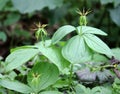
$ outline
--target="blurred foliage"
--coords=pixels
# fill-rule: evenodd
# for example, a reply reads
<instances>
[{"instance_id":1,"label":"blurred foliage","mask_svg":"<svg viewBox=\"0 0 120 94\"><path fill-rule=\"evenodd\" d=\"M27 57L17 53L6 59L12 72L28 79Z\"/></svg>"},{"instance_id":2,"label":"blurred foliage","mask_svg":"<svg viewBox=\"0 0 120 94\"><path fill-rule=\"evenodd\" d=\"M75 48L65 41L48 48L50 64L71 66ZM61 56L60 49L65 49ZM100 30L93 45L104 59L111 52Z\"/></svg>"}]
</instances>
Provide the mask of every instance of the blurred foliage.
<instances>
[{"instance_id":1,"label":"blurred foliage","mask_svg":"<svg viewBox=\"0 0 120 94\"><path fill-rule=\"evenodd\" d=\"M61 25L69 24L77 26L78 24L79 15L75 12L78 8L81 10L85 9L85 10L89 9L93 11L88 15L88 24L95 27L100 28L107 33L108 33L108 38L101 38L112 48L119 47L120 45L120 36L119 38L120 32L120 0L68 0L26 0L0 0L0 47L1 51L0 55L5 56L8 50L4 50L3 52L3 48L6 49L10 48L15 47L18 45L21 45L32 44L36 42L36 38L34 37L33 24L37 22L41 22L43 24L49 24L47 28L47 30L51 38L52 35L58 27L63 26ZM68 39L69 38L75 33L68 35Z\"/></svg>"},{"instance_id":2,"label":"blurred foliage","mask_svg":"<svg viewBox=\"0 0 120 94\"><path fill-rule=\"evenodd\" d=\"M5 33L4 32L0 32L0 41L1 39L4 43L6 41L6 37L7 38Z\"/></svg>"},{"instance_id":3,"label":"blurred foliage","mask_svg":"<svg viewBox=\"0 0 120 94\"><path fill-rule=\"evenodd\" d=\"M112 9L110 11L110 16L114 23L116 23L119 27L120 25L119 19L120 21L120 15L119 17L120 13L120 6L116 7L118 8Z\"/></svg>"},{"instance_id":4,"label":"blurred foliage","mask_svg":"<svg viewBox=\"0 0 120 94\"><path fill-rule=\"evenodd\" d=\"M47 7L51 9L53 9L57 7L57 6L61 6L63 0L56 0L58 1L54 0L43 0L45 1L41 0L25 0L27 1L21 0L12 0L12 2L15 8L17 9L22 13L27 13L34 12L36 10L41 10L45 7Z\"/></svg>"}]
</instances>

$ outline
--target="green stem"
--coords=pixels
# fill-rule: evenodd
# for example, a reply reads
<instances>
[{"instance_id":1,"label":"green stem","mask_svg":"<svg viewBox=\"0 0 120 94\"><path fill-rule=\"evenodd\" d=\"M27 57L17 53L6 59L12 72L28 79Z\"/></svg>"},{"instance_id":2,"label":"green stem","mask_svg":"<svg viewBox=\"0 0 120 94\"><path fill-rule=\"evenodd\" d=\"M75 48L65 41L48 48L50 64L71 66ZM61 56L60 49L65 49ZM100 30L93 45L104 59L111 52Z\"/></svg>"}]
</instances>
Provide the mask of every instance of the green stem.
<instances>
[{"instance_id":1,"label":"green stem","mask_svg":"<svg viewBox=\"0 0 120 94\"><path fill-rule=\"evenodd\" d=\"M41 40L44 46L45 46L45 42L43 32L41 30L40 34L41 36Z\"/></svg>"},{"instance_id":2,"label":"green stem","mask_svg":"<svg viewBox=\"0 0 120 94\"><path fill-rule=\"evenodd\" d=\"M80 26L80 33L77 27L76 30L77 34L81 36L82 34L82 26Z\"/></svg>"},{"instance_id":3,"label":"green stem","mask_svg":"<svg viewBox=\"0 0 120 94\"><path fill-rule=\"evenodd\" d=\"M102 66L101 68L114 68L114 65L104 65L106 66Z\"/></svg>"},{"instance_id":4,"label":"green stem","mask_svg":"<svg viewBox=\"0 0 120 94\"><path fill-rule=\"evenodd\" d=\"M73 78L72 80L73 74L73 65L72 63L70 67L70 71L69 84L69 89L70 91L73 84Z\"/></svg>"},{"instance_id":5,"label":"green stem","mask_svg":"<svg viewBox=\"0 0 120 94\"><path fill-rule=\"evenodd\" d=\"M76 30L76 32L79 36L79 31L77 27Z\"/></svg>"},{"instance_id":6,"label":"green stem","mask_svg":"<svg viewBox=\"0 0 120 94\"><path fill-rule=\"evenodd\" d=\"M103 66L99 66L95 68L93 68L93 71L99 70L99 71L106 68L114 68L114 65L107 65Z\"/></svg>"}]
</instances>

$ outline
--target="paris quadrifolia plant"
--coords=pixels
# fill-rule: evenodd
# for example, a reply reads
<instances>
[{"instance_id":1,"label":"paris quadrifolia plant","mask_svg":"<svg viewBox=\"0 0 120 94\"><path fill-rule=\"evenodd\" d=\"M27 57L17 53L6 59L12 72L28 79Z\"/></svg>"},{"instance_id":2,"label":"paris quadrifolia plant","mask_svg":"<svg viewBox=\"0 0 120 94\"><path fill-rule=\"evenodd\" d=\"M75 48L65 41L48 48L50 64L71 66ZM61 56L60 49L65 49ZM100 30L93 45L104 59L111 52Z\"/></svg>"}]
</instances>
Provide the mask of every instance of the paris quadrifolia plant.
<instances>
[{"instance_id":1,"label":"paris quadrifolia plant","mask_svg":"<svg viewBox=\"0 0 120 94\"><path fill-rule=\"evenodd\" d=\"M80 26L85 25L86 27L87 23L87 17L86 16L92 11L89 10L85 11L84 8L82 12L78 9L76 12L80 15L79 22Z\"/></svg>"},{"instance_id":2,"label":"paris quadrifolia plant","mask_svg":"<svg viewBox=\"0 0 120 94\"><path fill-rule=\"evenodd\" d=\"M38 24L35 24L36 26L35 30L34 28L35 32L35 38L36 36L37 40L42 39L40 40L45 41L44 37L48 36L47 35L47 30L46 32L45 27L48 25L46 24L41 25L40 21Z\"/></svg>"},{"instance_id":3,"label":"paris quadrifolia plant","mask_svg":"<svg viewBox=\"0 0 120 94\"><path fill-rule=\"evenodd\" d=\"M90 12L89 10L87 11L83 10L81 13L81 11L77 11L80 17L79 18L79 26L76 27L71 25L66 25L59 28L54 34L51 39L47 40L44 38L48 35L46 29L45 31L46 24L41 25L40 23L36 24L35 35L38 41L35 45L31 45L23 46L12 49L10 55L9 54L5 60L5 64L1 63L0 63L3 67L0 70L0 90L2 87L3 91L2 92L8 91L9 92L14 92L12 91L18 92L24 94L87 94L91 92L91 94L99 94L98 91L102 92L100 88L104 91L108 91L103 87L96 87L92 89L88 88L87 88L80 83L86 81L91 83L99 79L100 84L105 79L103 78L107 79L110 72L107 68L116 68L114 64L110 63L108 65L104 65L109 61L110 58L114 56L109 47L98 37L95 35L99 35L106 36L107 34L101 30L94 27L88 26L87 25L87 16ZM77 32L75 36L72 36L69 40L65 41L61 40L68 34L72 32ZM14 93L10 93L8 94L12 94ZM79 69L84 69L82 70ZM107 94L109 93L104 93Z\"/></svg>"}]
</instances>

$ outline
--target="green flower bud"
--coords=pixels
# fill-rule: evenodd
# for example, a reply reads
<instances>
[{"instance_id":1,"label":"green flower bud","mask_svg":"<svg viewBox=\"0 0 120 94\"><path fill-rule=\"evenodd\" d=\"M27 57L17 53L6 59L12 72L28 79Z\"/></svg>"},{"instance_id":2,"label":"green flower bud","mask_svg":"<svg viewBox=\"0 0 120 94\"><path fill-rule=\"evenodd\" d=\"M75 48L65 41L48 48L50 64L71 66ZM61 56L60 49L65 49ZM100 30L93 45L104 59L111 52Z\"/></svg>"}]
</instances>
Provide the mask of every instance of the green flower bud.
<instances>
[{"instance_id":1,"label":"green flower bud","mask_svg":"<svg viewBox=\"0 0 120 94\"><path fill-rule=\"evenodd\" d=\"M87 25L87 19L86 15L92 11L89 11L89 10L85 12L83 9L82 13L79 9L79 11L76 12L80 15L79 22L80 26L85 25Z\"/></svg>"},{"instance_id":2,"label":"green flower bud","mask_svg":"<svg viewBox=\"0 0 120 94\"><path fill-rule=\"evenodd\" d=\"M37 39L38 41L40 37L42 41L45 41L44 38L45 37L47 36L47 32L44 28L48 25L44 24L42 26L39 22L39 24L36 24L37 29L35 29L36 31L35 36Z\"/></svg>"},{"instance_id":3,"label":"green flower bud","mask_svg":"<svg viewBox=\"0 0 120 94\"><path fill-rule=\"evenodd\" d=\"M87 23L87 21L86 16L80 16L79 22L80 26L88 24Z\"/></svg>"}]
</instances>

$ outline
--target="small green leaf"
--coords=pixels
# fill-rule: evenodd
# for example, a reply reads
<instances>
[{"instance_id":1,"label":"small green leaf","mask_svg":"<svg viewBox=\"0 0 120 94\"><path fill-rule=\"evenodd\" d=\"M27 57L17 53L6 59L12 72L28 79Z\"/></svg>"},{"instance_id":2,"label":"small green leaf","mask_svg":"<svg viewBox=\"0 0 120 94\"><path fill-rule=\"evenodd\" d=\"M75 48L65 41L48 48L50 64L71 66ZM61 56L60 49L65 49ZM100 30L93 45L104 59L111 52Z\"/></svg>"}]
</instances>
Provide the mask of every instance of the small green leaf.
<instances>
[{"instance_id":1,"label":"small green leaf","mask_svg":"<svg viewBox=\"0 0 120 94\"><path fill-rule=\"evenodd\" d=\"M97 53L93 55L92 61L97 62L108 62L108 58L103 55L99 54L97 54Z\"/></svg>"},{"instance_id":2,"label":"small green leaf","mask_svg":"<svg viewBox=\"0 0 120 94\"><path fill-rule=\"evenodd\" d=\"M14 30L14 35L19 38L19 37L23 37L25 39L30 39L31 35L29 31L28 33L28 31L17 28Z\"/></svg>"},{"instance_id":3,"label":"small green leaf","mask_svg":"<svg viewBox=\"0 0 120 94\"><path fill-rule=\"evenodd\" d=\"M21 66L23 64L30 60L32 58L39 53L39 50L37 49L27 48L29 49L20 49L15 51L8 56L7 57L5 61L6 63L7 61L7 65L5 69L7 70L5 71L10 71L16 68Z\"/></svg>"},{"instance_id":4,"label":"small green leaf","mask_svg":"<svg viewBox=\"0 0 120 94\"><path fill-rule=\"evenodd\" d=\"M83 85L79 84L75 86L75 88L76 94L92 94L91 90L89 89L91 88L87 88Z\"/></svg>"},{"instance_id":5,"label":"small green leaf","mask_svg":"<svg viewBox=\"0 0 120 94\"><path fill-rule=\"evenodd\" d=\"M13 81L8 79L0 79L0 86L3 86L5 88L16 91L22 93L26 93L24 94L28 93L26 94L31 93L33 92L31 88L28 86L22 83L17 81Z\"/></svg>"},{"instance_id":6,"label":"small green leaf","mask_svg":"<svg viewBox=\"0 0 120 94\"><path fill-rule=\"evenodd\" d=\"M102 35L106 36L107 34L101 30L93 27L87 26L79 26L77 27L78 33L81 32L84 34L95 34Z\"/></svg>"},{"instance_id":7,"label":"small green leaf","mask_svg":"<svg viewBox=\"0 0 120 94\"><path fill-rule=\"evenodd\" d=\"M44 46L42 42L41 42L36 45L36 46L43 55L45 56L53 63L58 67L60 71L64 71L62 70L67 67L69 64L69 62L63 58L62 54L61 53L61 48L56 47L54 46L50 46L51 42L51 40L47 40L46 42L45 40L45 44Z\"/></svg>"},{"instance_id":8,"label":"small green leaf","mask_svg":"<svg viewBox=\"0 0 120 94\"><path fill-rule=\"evenodd\" d=\"M15 23L18 22L20 18L20 14L16 13L11 13L7 15L7 19L4 21L4 25L7 26Z\"/></svg>"},{"instance_id":9,"label":"small green leaf","mask_svg":"<svg viewBox=\"0 0 120 94\"><path fill-rule=\"evenodd\" d=\"M78 35L73 37L72 37L63 48L62 51L62 53L63 57L72 63L78 63L85 62L91 59L91 54L90 50L85 43L83 37L82 37Z\"/></svg>"},{"instance_id":10,"label":"small green leaf","mask_svg":"<svg viewBox=\"0 0 120 94\"><path fill-rule=\"evenodd\" d=\"M58 29L54 34L52 38L52 44L55 44L59 41L65 36L75 30L77 29L75 27L70 25L65 25L67 26L63 26Z\"/></svg>"},{"instance_id":11,"label":"small green leaf","mask_svg":"<svg viewBox=\"0 0 120 94\"><path fill-rule=\"evenodd\" d=\"M34 91L36 93L37 93L42 90L53 84L58 80L59 72L58 68L53 64L51 63L45 63L47 62L40 63L40 62L36 64L28 74L27 79L28 83Z\"/></svg>"},{"instance_id":12,"label":"small green leaf","mask_svg":"<svg viewBox=\"0 0 120 94\"><path fill-rule=\"evenodd\" d=\"M66 80L61 79L57 80L57 82L52 86L55 88L59 88L68 87L69 83L69 80Z\"/></svg>"},{"instance_id":13,"label":"small green leaf","mask_svg":"<svg viewBox=\"0 0 120 94\"><path fill-rule=\"evenodd\" d=\"M116 59L120 60L120 48L113 48L112 51L115 57L115 59Z\"/></svg>"},{"instance_id":14,"label":"small green leaf","mask_svg":"<svg viewBox=\"0 0 120 94\"><path fill-rule=\"evenodd\" d=\"M104 42L94 35L90 34L88 34L84 35L85 42L87 43L87 44L92 50L97 52L103 54L107 55L109 57L113 56L113 55L110 49Z\"/></svg>"},{"instance_id":15,"label":"small green leaf","mask_svg":"<svg viewBox=\"0 0 120 94\"><path fill-rule=\"evenodd\" d=\"M6 32L1 32L0 30L0 41L1 39L4 43L7 39L7 37L5 33Z\"/></svg>"},{"instance_id":16,"label":"small green leaf","mask_svg":"<svg viewBox=\"0 0 120 94\"><path fill-rule=\"evenodd\" d=\"M40 94L63 94L63 93L56 91L46 91L39 93Z\"/></svg>"},{"instance_id":17,"label":"small green leaf","mask_svg":"<svg viewBox=\"0 0 120 94\"><path fill-rule=\"evenodd\" d=\"M79 84L75 86L76 94L85 94L86 88L86 87L80 84Z\"/></svg>"}]
</instances>

